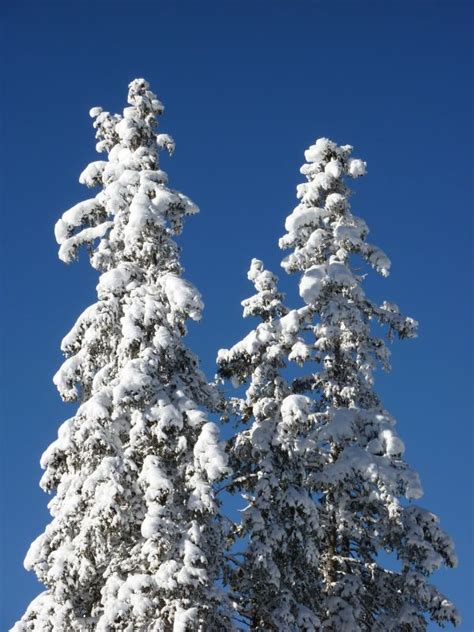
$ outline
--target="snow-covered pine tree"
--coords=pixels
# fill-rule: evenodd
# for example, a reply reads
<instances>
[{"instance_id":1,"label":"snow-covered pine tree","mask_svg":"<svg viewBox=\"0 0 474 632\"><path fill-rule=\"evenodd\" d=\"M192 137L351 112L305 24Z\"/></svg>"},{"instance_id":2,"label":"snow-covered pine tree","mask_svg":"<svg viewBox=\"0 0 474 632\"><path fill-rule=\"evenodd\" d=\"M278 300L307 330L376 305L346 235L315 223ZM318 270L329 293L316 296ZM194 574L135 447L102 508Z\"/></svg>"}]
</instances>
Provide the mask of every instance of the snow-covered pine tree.
<instances>
[{"instance_id":1,"label":"snow-covered pine tree","mask_svg":"<svg viewBox=\"0 0 474 632\"><path fill-rule=\"evenodd\" d=\"M241 558L234 554L237 564L229 570L230 582L240 604L240 611L252 630L267 631L319 630L320 621L316 613L321 597L317 571L319 555L318 542L318 507L309 485L307 464L314 452L306 437L311 427L299 409L308 412L305 397L292 393L291 386L280 372L287 358L296 360L306 347L300 335L300 330L309 312L307 306L290 312L282 303L283 295L278 292L276 276L264 268L262 261L253 259L248 275L258 293L243 302L245 316L259 316L263 322L230 350L221 350L218 356L219 376L231 379L237 385L251 378L245 399L231 402L232 409L245 420L252 419L251 427L238 433L232 445L232 462L235 475L233 488L241 490L248 503L237 533L248 546Z\"/></svg>"},{"instance_id":2,"label":"snow-covered pine tree","mask_svg":"<svg viewBox=\"0 0 474 632\"><path fill-rule=\"evenodd\" d=\"M65 212L55 228L62 261L71 262L80 246L87 245L92 266L102 273L97 288L98 301L85 310L61 345L67 359L53 379L64 401L79 401L77 413L61 425L57 439L42 456L42 489L56 494L49 505L53 520L31 546L25 560L26 569L33 569L47 589L32 602L14 632L61 632L81 630L146 632L231 630L225 595L219 585L223 534L212 484L228 473L227 459L215 424L207 421L205 411L215 409L216 392L209 387L194 355L182 343L187 318L199 319L203 305L197 289L183 278L178 247L172 237L181 232L184 217L199 211L189 198L167 187L167 176L159 167L159 150L173 151L174 141L166 134L156 135L156 119L164 110L144 79L136 79L129 85L128 104L121 116L92 108L98 151L107 153L107 160L90 163L79 179L88 187L101 186L100 193Z\"/></svg>"},{"instance_id":3,"label":"snow-covered pine tree","mask_svg":"<svg viewBox=\"0 0 474 632\"><path fill-rule=\"evenodd\" d=\"M384 408L373 387L373 370L378 366L389 369L389 353L385 341L379 337L372 323L387 330L388 339L414 337L418 323L401 315L396 305L385 302L379 307L365 295L361 285L364 277L355 266L361 260L386 277L391 263L383 252L367 242L368 226L351 212L346 177L356 178L365 174L365 162L351 157L352 146L341 146L322 138L305 152L307 162L301 170L308 180L297 187L300 202L285 222L287 233L280 241L280 247L294 249L282 264L288 273L300 272L299 291L305 305L282 316L266 308L270 288L258 287L259 295L250 300L248 313L261 314L265 321L232 349L219 352L220 375L240 384L252 379L241 407L244 418L252 418L252 426L237 436L234 451L239 474L236 484L249 500L241 530L250 539L245 559L235 573L241 576L243 610L248 609L253 630L323 630L327 632L423 632L431 619L439 624L460 622L453 604L428 582L428 576L441 565L455 566L456 558L451 540L440 528L437 516L411 502L423 494L418 476L403 460L404 445L395 432L395 421ZM302 622L294 615L283 628L276 623L280 614L266 584L271 576L285 606L288 594L313 613ZM288 384L280 373L290 360L306 368ZM299 534L302 520L308 525L312 514L314 534L305 539ZM294 500L280 513L281 499L291 488Z\"/></svg>"}]
</instances>

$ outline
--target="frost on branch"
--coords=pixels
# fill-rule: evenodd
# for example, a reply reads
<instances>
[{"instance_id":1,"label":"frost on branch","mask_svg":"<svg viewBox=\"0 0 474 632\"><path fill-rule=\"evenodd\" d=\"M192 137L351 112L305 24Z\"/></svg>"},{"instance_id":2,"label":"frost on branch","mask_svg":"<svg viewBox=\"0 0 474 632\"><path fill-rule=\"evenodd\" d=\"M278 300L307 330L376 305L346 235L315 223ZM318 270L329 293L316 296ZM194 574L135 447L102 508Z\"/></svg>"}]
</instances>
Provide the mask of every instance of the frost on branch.
<instances>
[{"instance_id":1,"label":"frost on branch","mask_svg":"<svg viewBox=\"0 0 474 632\"><path fill-rule=\"evenodd\" d=\"M374 372L377 367L389 369L389 350L385 340L374 333L373 322L386 330L388 340L416 336L417 321L403 315L394 303L375 304L365 294L360 273L361 261L387 277L391 263L382 250L367 241L369 230L366 223L352 212L347 180L365 175L366 163L351 156L352 148L321 138L305 152L306 162L301 169L307 180L297 187L298 205L287 218L280 246L290 251L281 264L288 273L299 273L299 292L304 305L291 311L281 306L273 275L254 259L249 275L258 293L244 302L244 315L261 316L263 322L230 349L218 352L219 376L247 386L245 397L235 403L235 413L250 426L241 429L233 443L232 462L238 474L234 486L248 502L239 530L249 543L243 559L232 567L235 590L240 590L240 609L252 629L339 632L426 631L429 618L441 625L460 622L455 607L426 578L441 565L455 566L456 558L451 540L441 529L435 515L411 503L422 495L419 477L404 461L404 444L397 434L395 424L374 390ZM396 570L383 563L382 551L397 559Z\"/></svg>"},{"instance_id":2,"label":"frost on branch","mask_svg":"<svg viewBox=\"0 0 474 632\"><path fill-rule=\"evenodd\" d=\"M164 110L144 79L132 81L124 114L115 116L99 108L92 108L98 151L106 154L105 159L91 163L82 173L79 181L90 187L101 187L96 195L65 212L54 228L61 259L68 262L76 257L80 246L87 246L92 266L100 272L96 302L85 310L61 343L66 360L53 379L64 401L78 402L77 413L60 427L57 440L46 450L40 462L45 471L40 485L54 495L49 506L53 520L30 547L24 566L33 570L47 589L30 604L25 615L14 627L15 632L111 631L232 630L226 596L218 584L224 540L213 485L230 471L216 425L208 421L205 412L216 408L216 395L199 369L197 359L183 344L187 318L199 319L204 305L196 288L183 278L174 235L181 233L184 218L199 210L188 197L167 187L167 176L159 167L159 151L175 149L170 135L156 134L157 118Z\"/></svg>"}]
</instances>

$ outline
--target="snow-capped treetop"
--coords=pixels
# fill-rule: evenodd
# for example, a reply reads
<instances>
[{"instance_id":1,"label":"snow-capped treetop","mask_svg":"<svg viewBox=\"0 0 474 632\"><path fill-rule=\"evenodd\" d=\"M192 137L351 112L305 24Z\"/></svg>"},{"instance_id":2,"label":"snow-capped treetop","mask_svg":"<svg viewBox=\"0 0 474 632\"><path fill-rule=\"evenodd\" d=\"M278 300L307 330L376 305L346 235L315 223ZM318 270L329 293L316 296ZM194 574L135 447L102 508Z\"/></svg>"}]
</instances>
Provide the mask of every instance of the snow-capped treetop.
<instances>
[{"instance_id":1,"label":"snow-capped treetop","mask_svg":"<svg viewBox=\"0 0 474 632\"><path fill-rule=\"evenodd\" d=\"M131 107L124 108L123 115L111 114L98 108L91 109L96 130L97 152L107 152L107 160L91 162L80 176L80 182L89 187L103 186L103 190L93 198L80 203L65 212L55 226L55 235L60 246L59 257L68 263L75 257L79 246L85 244L92 246L91 264L99 270L107 270L116 265L115 254L116 246L125 258L139 262L154 262L154 257L167 258L166 265L170 272L181 272L175 244L170 239L166 244L167 248L163 252L155 253L153 234L149 227L163 227L169 235L179 234L182 229L184 216L198 213L198 208L188 197L167 187L167 174L159 168L159 152L166 149L171 154L174 150L174 142L168 134L156 134L157 118L164 110L163 105L148 88L148 83L141 78L131 82L127 99ZM92 247L95 240L100 240L98 247Z\"/></svg>"}]
</instances>

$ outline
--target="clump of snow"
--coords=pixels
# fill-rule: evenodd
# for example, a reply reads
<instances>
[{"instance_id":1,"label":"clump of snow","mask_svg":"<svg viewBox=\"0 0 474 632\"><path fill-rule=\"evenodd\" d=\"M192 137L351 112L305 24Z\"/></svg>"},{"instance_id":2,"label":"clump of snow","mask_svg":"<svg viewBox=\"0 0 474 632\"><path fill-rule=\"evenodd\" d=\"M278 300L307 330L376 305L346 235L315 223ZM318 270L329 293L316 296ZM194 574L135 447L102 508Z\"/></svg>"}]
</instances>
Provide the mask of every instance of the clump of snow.
<instances>
[{"instance_id":1,"label":"clump of snow","mask_svg":"<svg viewBox=\"0 0 474 632\"><path fill-rule=\"evenodd\" d=\"M106 161L94 161L87 166L82 172L79 177L79 182L89 187L93 187L101 185L103 183L102 176L107 163Z\"/></svg>"},{"instance_id":2,"label":"clump of snow","mask_svg":"<svg viewBox=\"0 0 474 632\"><path fill-rule=\"evenodd\" d=\"M104 298L110 294L120 294L128 287L134 276L134 268L128 264L123 264L115 268L103 273L100 277L97 287L97 293L100 298Z\"/></svg>"},{"instance_id":3,"label":"clump of snow","mask_svg":"<svg viewBox=\"0 0 474 632\"><path fill-rule=\"evenodd\" d=\"M103 237L112 226L113 222L103 222L102 224L89 228L83 229L75 235L62 241L59 251L59 258L66 263L68 263L74 259L78 248L83 244L92 242Z\"/></svg>"},{"instance_id":4,"label":"clump of snow","mask_svg":"<svg viewBox=\"0 0 474 632\"><path fill-rule=\"evenodd\" d=\"M167 297L172 309L181 311L187 313L194 320L200 320L203 307L203 303L200 295L196 288L191 283L172 273L168 273L162 279L162 284Z\"/></svg>"},{"instance_id":5,"label":"clump of snow","mask_svg":"<svg viewBox=\"0 0 474 632\"><path fill-rule=\"evenodd\" d=\"M288 360L294 361L298 364L302 366L306 360L310 357L311 351L311 347L299 339L291 348L291 350L288 356Z\"/></svg>"},{"instance_id":6,"label":"clump of snow","mask_svg":"<svg viewBox=\"0 0 474 632\"><path fill-rule=\"evenodd\" d=\"M219 430L215 423L209 422L202 426L200 434L194 446L194 454L195 460L199 463L200 469L204 470L207 474L208 478L211 482L220 478L229 472L227 465L227 456L224 450L223 443L219 442Z\"/></svg>"},{"instance_id":7,"label":"clump of snow","mask_svg":"<svg viewBox=\"0 0 474 632\"><path fill-rule=\"evenodd\" d=\"M336 179L339 178L342 172L342 168L341 164L339 160L332 158L325 166L325 173L331 176Z\"/></svg>"},{"instance_id":8,"label":"clump of snow","mask_svg":"<svg viewBox=\"0 0 474 632\"><path fill-rule=\"evenodd\" d=\"M76 385L79 379L82 365L84 358L84 352L81 351L66 360L61 367L53 377L53 382L60 393L62 398L66 401L72 401L76 399L78 395L78 390Z\"/></svg>"},{"instance_id":9,"label":"clump of snow","mask_svg":"<svg viewBox=\"0 0 474 632\"><path fill-rule=\"evenodd\" d=\"M348 205L346 197L338 193L330 193L326 198L325 206L328 211L333 213L336 212L340 212L345 211Z\"/></svg>"},{"instance_id":10,"label":"clump of snow","mask_svg":"<svg viewBox=\"0 0 474 632\"><path fill-rule=\"evenodd\" d=\"M316 140L315 144L311 145L305 152L305 158L307 162L319 163L324 159L329 151L334 150L336 146L335 143L326 138L320 138Z\"/></svg>"},{"instance_id":11,"label":"clump of snow","mask_svg":"<svg viewBox=\"0 0 474 632\"><path fill-rule=\"evenodd\" d=\"M196 607L185 609L180 609L176 612L173 624L173 632L187 632L195 626L196 619L198 611Z\"/></svg>"},{"instance_id":12,"label":"clump of snow","mask_svg":"<svg viewBox=\"0 0 474 632\"><path fill-rule=\"evenodd\" d=\"M295 334L299 331L300 327L301 320L300 315L298 310L291 310L284 316L280 320L280 326L283 333L290 335Z\"/></svg>"},{"instance_id":13,"label":"clump of snow","mask_svg":"<svg viewBox=\"0 0 474 632\"><path fill-rule=\"evenodd\" d=\"M391 263L389 259L384 252L377 248L370 248L368 259L369 263L379 272L384 276L388 276L390 271Z\"/></svg>"},{"instance_id":14,"label":"clump of snow","mask_svg":"<svg viewBox=\"0 0 474 632\"><path fill-rule=\"evenodd\" d=\"M144 392L152 383L152 378L149 374L145 363L140 359L134 359L127 362L120 372L120 380L117 385L113 388L113 401L115 405L120 405L127 401L139 399Z\"/></svg>"},{"instance_id":15,"label":"clump of snow","mask_svg":"<svg viewBox=\"0 0 474 632\"><path fill-rule=\"evenodd\" d=\"M359 159L350 159L348 165L348 173L354 178L362 176L366 174L366 162Z\"/></svg>"},{"instance_id":16,"label":"clump of snow","mask_svg":"<svg viewBox=\"0 0 474 632\"><path fill-rule=\"evenodd\" d=\"M166 149L171 156L174 153L175 147L175 142L171 136L167 134L160 134L156 136L157 145L162 149Z\"/></svg>"},{"instance_id":17,"label":"clump of snow","mask_svg":"<svg viewBox=\"0 0 474 632\"><path fill-rule=\"evenodd\" d=\"M348 266L341 262L331 258L327 267L327 275L329 280L335 283L348 287L355 287L357 283L356 280Z\"/></svg>"},{"instance_id":18,"label":"clump of snow","mask_svg":"<svg viewBox=\"0 0 474 632\"><path fill-rule=\"evenodd\" d=\"M349 242L351 245L356 246L360 245L362 236L360 228L352 225L340 224L335 228L334 235L337 242Z\"/></svg>"},{"instance_id":19,"label":"clump of snow","mask_svg":"<svg viewBox=\"0 0 474 632\"><path fill-rule=\"evenodd\" d=\"M295 209L292 214L288 216L285 223L285 227L288 232L293 233L297 232L300 227L305 226L316 226L321 218L324 214L324 210L316 207L310 208L299 204Z\"/></svg>"},{"instance_id":20,"label":"clump of snow","mask_svg":"<svg viewBox=\"0 0 474 632\"><path fill-rule=\"evenodd\" d=\"M308 397L301 395L288 395L282 402L280 410L283 422L288 425L291 425L305 420L309 412L311 401Z\"/></svg>"},{"instance_id":21,"label":"clump of snow","mask_svg":"<svg viewBox=\"0 0 474 632\"><path fill-rule=\"evenodd\" d=\"M316 303L322 290L324 283L327 278L326 265L322 264L313 266L306 270L304 275L301 279L299 286L299 292L306 304L310 305Z\"/></svg>"},{"instance_id":22,"label":"clump of snow","mask_svg":"<svg viewBox=\"0 0 474 632\"><path fill-rule=\"evenodd\" d=\"M155 335L153 339L154 344L158 347L162 348L164 350L170 347L172 343L172 335L168 328L161 325L157 329Z\"/></svg>"},{"instance_id":23,"label":"clump of snow","mask_svg":"<svg viewBox=\"0 0 474 632\"><path fill-rule=\"evenodd\" d=\"M395 433L392 429L388 428L380 432L380 438L386 454L390 456L400 456L405 452L405 447L403 442Z\"/></svg>"}]
</instances>

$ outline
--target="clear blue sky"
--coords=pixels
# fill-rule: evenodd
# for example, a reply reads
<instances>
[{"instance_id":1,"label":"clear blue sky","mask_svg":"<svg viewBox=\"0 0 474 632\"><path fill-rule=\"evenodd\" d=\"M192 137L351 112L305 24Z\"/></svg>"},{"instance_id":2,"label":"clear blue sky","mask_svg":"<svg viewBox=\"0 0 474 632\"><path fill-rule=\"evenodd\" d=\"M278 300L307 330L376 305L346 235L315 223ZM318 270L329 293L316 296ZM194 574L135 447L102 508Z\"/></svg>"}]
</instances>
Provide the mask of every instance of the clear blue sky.
<instances>
[{"instance_id":1,"label":"clear blue sky","mask_svg":"<svg viewBox=\"0 0 474 632\"><path fill-rule=\"evenodd\" d=\"M250 258L256 255L279 274L290 303L296 300L296 279L278 271L281 254L276 245L286 215L293 209L304 149L321 135L355 146L355 154L368 161L369 176L357 182L356 210L371 226L372 240L387 251L394 265L388 280L370 279L367 286L375 298L391 300L420 321L420 338L393 345L393 373L378 378L379 391L398 422L409 462L420 472L426 492L422 504L437 513L456 542L460 560L459 569L438 573L433 580L457 603L464 618L461 630L473 630L472 595L471 318L472 115L471 72L472 3L455 1L345 2L340 1L140 2L30 2L7 0L2 8L3 43L2 260L2 488L2 630L9 627L40 588L21 565L28 546L48 522L47 497L39 488L39 457L72 409L61 402L50 379L61 362L59 343L81 311L94 300L95 276L83 256L80 263L65 267L57 258L52 226L63 211L89 195L77 182L80 171L96 156L89 108L95 105L121 112L129 80L144 75L167 107L160 130L173 134L178 146L174 157L163 164L172 185L199 203L202 213L189 221L181 241L187 275L202 291L207 306L202 323L190 328L189 345L200 355L205 371L212 378L217 348L233 344L253 324L242 320L239 302L252 291L245 277Z\"/></svg>"}]
</instances>

